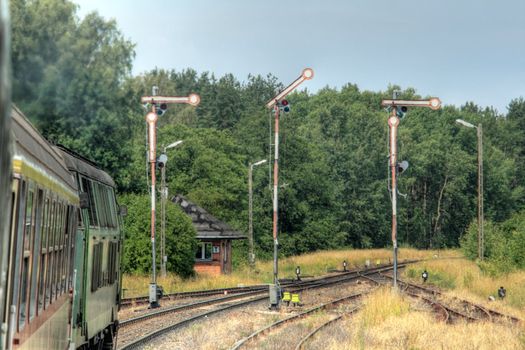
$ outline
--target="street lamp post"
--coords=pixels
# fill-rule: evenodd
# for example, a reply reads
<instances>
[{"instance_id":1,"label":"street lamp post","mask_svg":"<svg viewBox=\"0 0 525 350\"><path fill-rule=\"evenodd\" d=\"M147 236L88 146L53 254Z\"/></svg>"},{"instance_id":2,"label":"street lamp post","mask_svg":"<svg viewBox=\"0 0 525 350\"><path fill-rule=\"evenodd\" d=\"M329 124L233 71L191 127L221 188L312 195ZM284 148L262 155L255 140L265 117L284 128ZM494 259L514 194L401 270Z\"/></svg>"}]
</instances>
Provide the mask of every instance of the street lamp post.
<instances>
[{"instance_id":1,"label":"street lamp post","mask_svg":"<svg viewBox=\"0 0 525 350\"><path fill-rule=\"evenodd\" d=\"M270 100L266 105L267 108L273 108L275 115L274 138L274 160L273 175L274 179L273 198L273 229L274 251L273 274L274 285L270 287L270 303L272 308L278 308L280 301L280 290L278 280L278 242L277 238L278 212L278 170L279 148L279 119L281 107L286 108L281 103L285 97L300 85L303 81L312 79L314 75L314 71L310 68L305 68L302 72L301 76Z\"/></svg>"},{"instance_id":2,"label":"street lamp post","mask_svg":"<svg viewBox=\"0 0 525 350\"><path fill-rule=\"evenodd\" d=\"M249 196L249 232L248 236L249 242L249 263L252 269L255 268L255 257L254 248L253 225L253 182L252 177L253 171L253 167L266 163L267 159L265 159L249 165L249 171L248 175L249 181L248 180Z\"/></svg>"},{"instance_id":3,"label":"street lamp post","mask_svg":"<svg viewBox=\"0 0 525 350\"><path fill-rule=\"evenodd\" d=\"M397 132L400 121L399 116L402 116L410 107L427 107L437 111L441 106L441 101L437 98L432 98L427 100L402 100L394 99L382 101L381 106L386 107L390 109L390 116L388 120L389 130L390 128L389 141L390 157L389 162L391 174L392 224L391 228L392 232L393 254L394 266L393 277L393 284L394 288L397 288L397 254L398 250L397 239L397 182L398 168L403 168L403 164L398 164L397 159Z\"/></svg>"},{"instance_id":4,"label":"street lamp post","mask_svg":"<svg viewBox=\"0 0 525 350\"><path fill-rule=\"evenodd\" d=\"M157 108L157 104L163 104L180 103L189 104L195 106L199 104L201 98L196 94L191 94L187 97L167 96L144 96L140 99L143 104L147 103L151 104L151 111L146 116L146 120L148 127L148 143L149 145L148 158L150 165L151 187L151 232L152 254L152 278L149 290L149 296L150 308L155 308L160 306L157 299L156 270L155 228L155 215L156 211L155 206L156 192L155 194L156 176L156 124L158 119Z\"/></svg>"},{"instance_id":5,"label":"street lamp post","mask_svg":"<svg viewBox=\"0 0 525 350\"><path fill-rule=\"evenodd\" d=\"M165 233L166 229L166 205L168 194L168 190L166 184L165 174L168 159L166 154L167 150L175 147L181 144L184 141L180 140L164 147L162 155L158 158L163 157L164 162L161 168L161 273L162 277L166 277L166 267L167 257L165 248L166 244L166 237Z\"/></svg>"},{"instance_id":6,"label":"street lamp post","mask_svg":"<svg viewBox=\"0 0 525 350\"><path fill-rule=\"evenodd\" d=\"M476 126L461 119L456 119L457 123L470 128L475 128L477 131L477 140L478 162L478 257L482 262L484 259L484 214L483 191L483 156L482 133L482 125L480 122L476 128Z\"/></svg>"}]
</instances>

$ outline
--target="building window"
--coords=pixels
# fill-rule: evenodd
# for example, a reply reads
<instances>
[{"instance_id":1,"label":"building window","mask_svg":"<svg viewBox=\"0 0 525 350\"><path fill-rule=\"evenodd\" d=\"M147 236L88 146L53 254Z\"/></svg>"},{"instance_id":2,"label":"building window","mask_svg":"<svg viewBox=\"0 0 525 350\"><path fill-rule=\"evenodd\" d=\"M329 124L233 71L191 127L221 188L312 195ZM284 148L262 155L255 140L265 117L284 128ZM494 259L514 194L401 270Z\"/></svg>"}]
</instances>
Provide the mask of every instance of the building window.
<instances>
[{"instance_id":1,"label":"building window","mask_svg":"<svg viewBox=\"0 0 525 350\"><path fill-rule=\"evenodd\" d=\"M212 260L212 243L208 242L203 242L198 245L196 255L196 260Z\"/></svg>"}]
</instances>

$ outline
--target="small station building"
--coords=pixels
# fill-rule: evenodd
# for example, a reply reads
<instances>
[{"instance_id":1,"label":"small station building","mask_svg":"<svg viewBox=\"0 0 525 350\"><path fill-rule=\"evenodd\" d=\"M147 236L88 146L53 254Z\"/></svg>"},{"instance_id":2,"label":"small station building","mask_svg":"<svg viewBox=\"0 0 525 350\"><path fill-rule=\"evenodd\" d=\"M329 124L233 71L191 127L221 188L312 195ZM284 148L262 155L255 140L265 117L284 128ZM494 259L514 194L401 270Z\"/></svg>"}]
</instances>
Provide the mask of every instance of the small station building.
<instances>
[{"instance_id":1,"label":"small station building","mask_svg":"<svg viewBox=\"0 0 525 350\"><path fill-rule=\"evenodd\" d=\"M197 273L202 273L215 275L222 274L228 274L232 272L232 254L231 241L237 239L246 239L246 236L232 229L230 226L214 217L202 208L186 199L182 195L178 195L172 198L172 202L180 206L183 211L191 217L193 225L197 232L197 237L199 244L195 257L195 263L194 268Z\"/></svg>"}]
</instances>

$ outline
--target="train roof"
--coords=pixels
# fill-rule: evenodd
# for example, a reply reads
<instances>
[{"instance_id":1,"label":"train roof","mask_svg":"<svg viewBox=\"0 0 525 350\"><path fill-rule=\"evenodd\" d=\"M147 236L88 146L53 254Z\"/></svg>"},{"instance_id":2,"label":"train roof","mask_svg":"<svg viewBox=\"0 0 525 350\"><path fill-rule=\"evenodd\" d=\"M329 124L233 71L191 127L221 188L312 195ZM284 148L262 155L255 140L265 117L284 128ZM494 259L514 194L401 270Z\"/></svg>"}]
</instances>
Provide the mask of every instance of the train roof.
<instances>
[{"instance_id":1,"label":"train roof","mask_svg":"<svg viewBox=\"0 0 525 350\"><path fill-rule=\"evenodd\" d=\"M63 158L41 134L36 129L17 107L13 105L12 112L12 131L14 148L13 153L13 170L17 173L28 176L37 182L45 184L57 191L61 192L74 202L78 202L77 187L74 177L67 168Z\"/></svg>"},{"instance_id":2,"label":"train roof","mask_svg":"<svg viewBox=\"0 0 525 350\"><path fill-rule=\"evenodd\" d=\"M61 145L57 145L56 148L62 155L69 170L74 171L88 178L93 179L111 187L115 187L115 183L111 176L103 170L94 162L65 147Z\"/></svg>"}]
</instances>

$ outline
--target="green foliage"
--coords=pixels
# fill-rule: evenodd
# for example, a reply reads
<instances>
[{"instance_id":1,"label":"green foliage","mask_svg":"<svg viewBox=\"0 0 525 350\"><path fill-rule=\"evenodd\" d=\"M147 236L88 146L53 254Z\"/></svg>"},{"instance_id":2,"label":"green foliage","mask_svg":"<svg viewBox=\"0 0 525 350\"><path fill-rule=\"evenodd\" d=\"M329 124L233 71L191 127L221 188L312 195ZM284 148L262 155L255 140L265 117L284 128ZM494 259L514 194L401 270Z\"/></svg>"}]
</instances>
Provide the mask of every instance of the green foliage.
<instances>
[{"instance_id":1,"label":"green foliage","mask_svg":"<svg viewBox=\"0 0 525 350\"><path fill-rule=\"evenodd\" d=\"M141 273L151 272L151 264L150 215L150 196L129 194L118 197L120 204L128 206L128 214L124 219L125 240L122 266L124 272ZM191 219L172 203L168 203L166 209L166 238L167 270L174 272L184 278L192 276L195 253L197 247L196 232L191 223ZM160 266L159 242L160 242L159 230L157 230L157 267ZM156 223L161 223L159 216Z\"/></svg>"},{"instance_id":2,"label":"green foliage","mask_svg":"<svg viewBox=\"0 0 525 350\"><path fill-rule=\"evenodd\" d=\"M241 232L247 232L247 173L249 164L265 158L269 163L254 170L254 232L257 257L270 258L273 252L271 167L273 162L273 115L264 105L283 85L273 76L249 76L243 83L230 74L218 77L211 73L185 69L180 71L156 69L134 77L130 75L135 46L118 30L115 21L102 19L96 12L77 19L77 7L70 0L12 0L10 4L12 19L14 88L13 99L49 139L61 143L94 160L115 178L119 191L138 213L149 212L133 194L145 194L148 189L144 111L139 102L141 96L150 94L152 85L158 85L161 94L184 96L193 92L201 94L201 103L197 108L186 105L171 105L158 122L158 153L167 144L182 139L184 144L168 151L167 182L171 194L182 193ZM381 99L392 97L393 91L400 90L399 98L421 98L414 89L390 85L384 92L361 91L356 85L348 84L339 89L325 88L313 94L299 90L288 96L292 112L282 116L280 125L279 194L279 239L281 256L344 246L360 248L383 247L391 244L390 230L391 204L388 188L388 137L387 114L380 106ZM410 109L401 121L398 140L399 160L409 160L410 168L399 177L399 192L407 195L398 197L398 244L421 248L453 247L461 244L467 255L474 259L477 254L476 226L472 222L477 212L477 130L456 125L455 120L460 118L483 127L484 202L486 219L487 269L506 270L515 267L525 267L524 233L520 211L525 208L525 99L519 98L510 102L506 117L489 108L483 109L470 102L459 108L448 106L437 112L426 109ZM128 217L126 224L129 235L125 267L131 271L148 271L149 259L147 220ZM169 262L173 268L193 259L190 241L175 240L171 249L183 252L181 259ZM245 242L235 242L234 264L244 264L247 256ZM178 227L185 233L190 228Z\"/></svg>"},{"instance_id":3,"label":"green foliage","mask_svg":"<svg viewBox=\"0 0 525 350\"><path fill-rule=\"evenodd\" d=\"M485 255L484 253L485 261L480 265L484 270L491 274L508 273L518 268L525 269L525 211L521 211L502 223L495 224L491 222L485 222L484 229L485 244L484 247ZM478 227L476 222L472 222L461 241L461 246L466 256L472 259L477 258L478 252Z\"/></svg>"}]
</instances>

